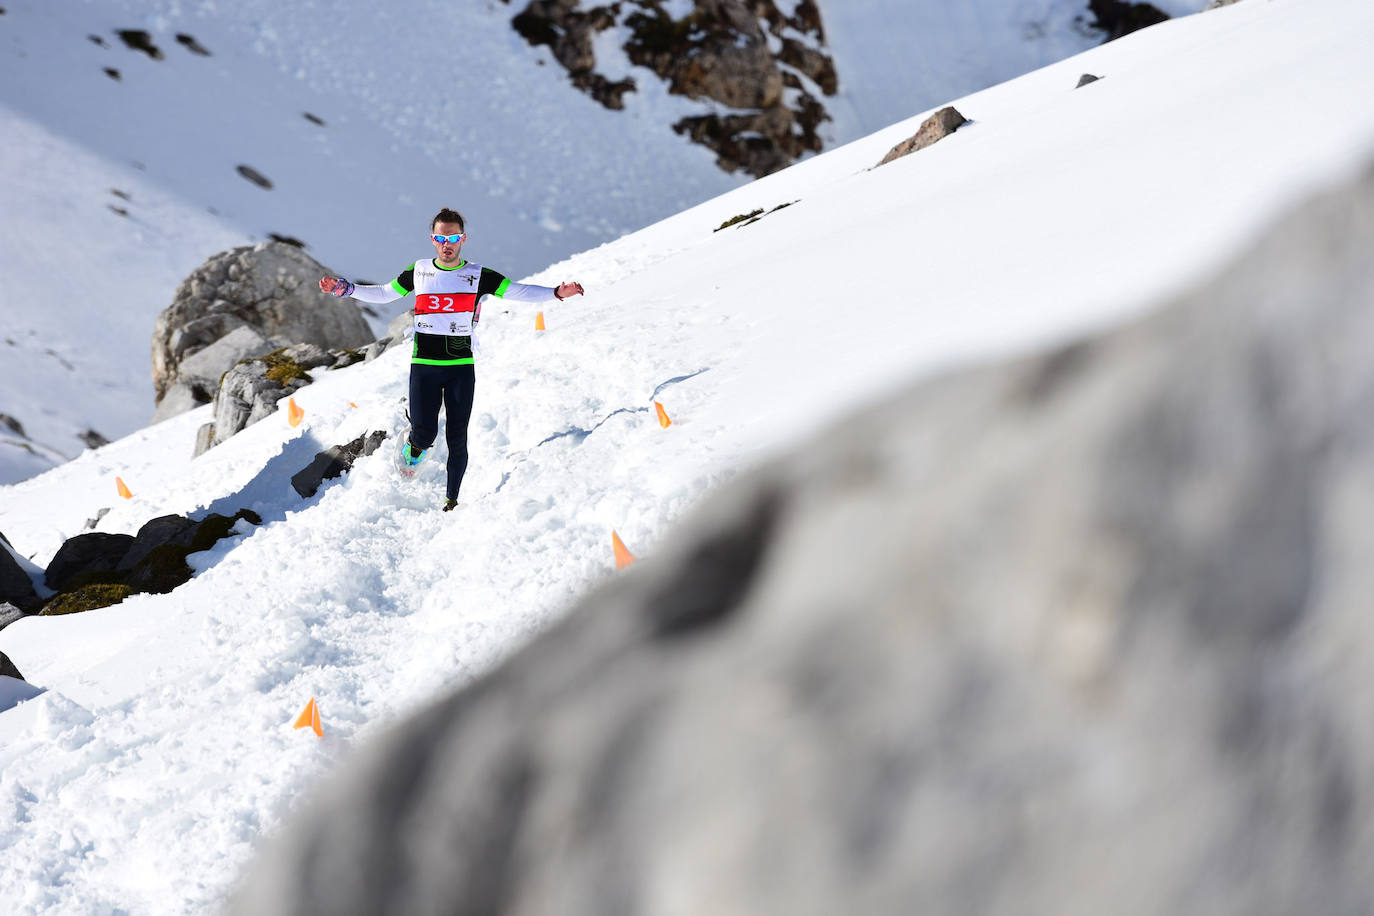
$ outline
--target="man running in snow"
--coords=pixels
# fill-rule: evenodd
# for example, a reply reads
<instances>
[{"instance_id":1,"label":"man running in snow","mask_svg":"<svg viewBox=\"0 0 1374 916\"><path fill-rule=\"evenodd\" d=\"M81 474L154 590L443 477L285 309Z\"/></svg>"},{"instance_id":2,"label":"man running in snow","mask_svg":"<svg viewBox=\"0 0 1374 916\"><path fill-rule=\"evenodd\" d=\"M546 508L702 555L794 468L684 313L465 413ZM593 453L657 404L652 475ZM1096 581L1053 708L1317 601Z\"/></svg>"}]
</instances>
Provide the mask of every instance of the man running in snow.
<instances>
[{"instance_id":1,"label":"man running in snow","mask_svg":"<svg viewBox=\"0 0 1374 916\"><path fill-rule=\"evenodd\" d=\"M480 316L481 299L488 294L514 301L540 303L584 293L581 284L567 281L556 288L513 283L500 273L462 259L459 254L467 237L462 215L446 207L431 220L431 238L437 257L416 261L387 285L355 285L343 278L320 278L319 289L337 296L349 296L369 303L385 304L414 292L414 343L411 360L409 397L411 429L401 454L403 466L412 473L437 437L440 402L445 408L449 454L445 511L453 510L468 461L467 430L474 399L475 379L472 334Z\"/></svg>"}]
</instances>

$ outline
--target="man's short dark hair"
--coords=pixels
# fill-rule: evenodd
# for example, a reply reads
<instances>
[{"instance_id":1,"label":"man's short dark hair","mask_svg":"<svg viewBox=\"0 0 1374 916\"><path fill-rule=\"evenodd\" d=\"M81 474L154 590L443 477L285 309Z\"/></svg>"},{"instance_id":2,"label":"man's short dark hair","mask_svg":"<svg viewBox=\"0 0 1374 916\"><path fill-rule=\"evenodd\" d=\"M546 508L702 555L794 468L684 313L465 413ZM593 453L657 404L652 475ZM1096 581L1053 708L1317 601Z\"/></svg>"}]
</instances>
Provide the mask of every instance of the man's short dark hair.
<instances>
[{"instance_id":1,"label":"man's short dark hair","mask_svg":"<svg viewBox=\"0 0 1374 916\"><path fill-rule=\"evenodd\" d=\"M460 230L466 232L465 222L461 214L452 209L445 207L431 220L431 232L433 232L438 223L443 222L452 223L456 223L460 226Z\"/></svg>"}]
</instances>

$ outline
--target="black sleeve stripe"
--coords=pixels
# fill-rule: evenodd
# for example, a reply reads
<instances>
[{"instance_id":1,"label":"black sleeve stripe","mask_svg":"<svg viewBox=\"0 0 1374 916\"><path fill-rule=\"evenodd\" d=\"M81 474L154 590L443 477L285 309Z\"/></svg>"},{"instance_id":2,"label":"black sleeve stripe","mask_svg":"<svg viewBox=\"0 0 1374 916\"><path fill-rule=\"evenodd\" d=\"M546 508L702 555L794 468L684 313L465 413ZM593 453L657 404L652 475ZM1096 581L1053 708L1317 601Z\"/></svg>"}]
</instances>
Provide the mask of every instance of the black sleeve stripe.
<instances>
[{"instance_id":1,"label":"black sleeve stripe","mask_svg":"<svg viewBox=\"0 0 1374 916\"><path fill-rule=\"evenodd\" d=\"M481 271L478 287L478 297L495 293L497 290L506 279L502 274L488 268L483 267Z\"/></svg>"}]
</instances>

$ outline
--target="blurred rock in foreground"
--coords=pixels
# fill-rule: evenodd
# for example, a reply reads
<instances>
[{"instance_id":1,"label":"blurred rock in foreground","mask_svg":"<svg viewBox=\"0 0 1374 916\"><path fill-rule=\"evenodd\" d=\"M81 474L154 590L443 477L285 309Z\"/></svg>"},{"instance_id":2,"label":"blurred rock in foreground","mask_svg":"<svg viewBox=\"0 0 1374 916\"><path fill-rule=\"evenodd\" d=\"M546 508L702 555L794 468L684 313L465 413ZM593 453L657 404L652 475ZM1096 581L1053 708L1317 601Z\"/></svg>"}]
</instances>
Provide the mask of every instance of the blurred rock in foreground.
<instances>
[{"instance_id":1,"label":"blurred rock in foreground","mask_svg":"<svg viewBox=\"0 0 1374 916\"><path fill-rule=\"evenodd\" d=\"M472 688L445 699L363 748L246 876L235 914L752 914L1336 914L1374 911L1374 528L1374 172L1291 212L1227 270L1133 326L1035 359L968 372L903 393L719 492L657 552L585 599L568 618Z\"/></svg>"}]
</instances>

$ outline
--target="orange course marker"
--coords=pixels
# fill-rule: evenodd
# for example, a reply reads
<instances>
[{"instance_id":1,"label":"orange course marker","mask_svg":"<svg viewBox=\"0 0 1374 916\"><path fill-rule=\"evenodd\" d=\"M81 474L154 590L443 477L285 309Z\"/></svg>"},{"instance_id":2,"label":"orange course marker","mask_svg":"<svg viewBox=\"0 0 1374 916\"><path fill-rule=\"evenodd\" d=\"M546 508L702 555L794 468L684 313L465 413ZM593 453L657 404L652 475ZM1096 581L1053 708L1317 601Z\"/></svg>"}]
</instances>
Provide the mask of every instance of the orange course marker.
<instances>
[{"instance_id":1,"label":"orange course marker","mask_svg":"<svg viewBox=\"0 0 1374 916\"><path fill-rule=\"evenodd\" d=\"M536 315L535 324L535 331L542 331L546 330L543 312L539 311Z\"/></svg>"},{"instance_id":2,"label":"orange course marker","mask_svg":"<svg viewBox=\"0 0 1374 916\"><path fill-rule=\"evenodd\" d=\"M118 494L125 499L132 499L132 494L122 478L117 476L116 479L116 486Z\"/></svg>"},{"instance_id":3,"label":"orange course marker","mask_svg":"<svg viewBox=\"0 0 1374 916\"><path fill-rule=\"evenodd\" d=\"M288 398L288 418L289 424L293 427L298 426L303 418L305 412L296 403L293 398Z\"/></svg>"},{"instance_id":4,"label":"orange course marker","mask_svg":"<svg viewBox=\"0 0 1374 916\"><path fill-rule=\"evenodd\" d=\"M319 710L314 697L311 697L306 706L293 724L293 728L298 729L307 727L312 729L318 737L323 737L323 734Z\"/></svg>"},{"instance_id":5,"label":"orange course marker","mask_svg":"<svg viewBox=\"0 0 1374 916\"><path fill-rule=\"evenodd\" d=\"M659 423L661 427L666 429L672 422L667 415L665 410L661 403L657 401L654 402Z\"/></svg>"},{"instance_id":6,"label":"orange course marker","mask_svg":"<svg viewBox=\"0 0 1374 916\"><path fill-rule=\"evenodd\" d=\"M612 533L613 549L618 570L623 569L635 562L636 558L627 548L617 533L613 529Z\"/></svg>"}]
</instances>

